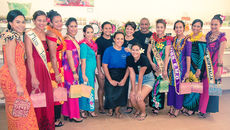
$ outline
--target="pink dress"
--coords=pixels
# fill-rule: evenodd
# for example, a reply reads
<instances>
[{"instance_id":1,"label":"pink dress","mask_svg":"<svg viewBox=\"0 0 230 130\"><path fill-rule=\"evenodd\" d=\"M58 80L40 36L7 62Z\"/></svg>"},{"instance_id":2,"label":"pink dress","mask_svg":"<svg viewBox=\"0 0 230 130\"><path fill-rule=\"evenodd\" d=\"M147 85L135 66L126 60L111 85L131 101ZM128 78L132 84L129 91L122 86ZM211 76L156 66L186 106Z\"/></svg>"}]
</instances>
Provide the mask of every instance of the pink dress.
<instances>
[{"instance_id":1,"label":"pink dress","mask_svg":"<svg viewBox=\"0 0 230 130\"><path fill-rule=\"evenodd\" d=\"M68 95L68 99L62 106L62 114L65 116L71 118L69 119L76 118L80 118L80 115L79 102L78 98L69 98L69 96ZM79 84L76 82L74 82L73 74L68 62L67 56L66 52L64 52L63 59L62 64L63 62L64 76L64 81L65 79L64 85L67 89L69 95L69 90L71 85L75 84ZM74 61L75 69L76 67L76 71L78 74L79 58L79 53L76 47L72 41L70 40L65 40L66 42L67 47L66 50L68 50L72 51L72 56Z\"/></svg>"}]
</instances>

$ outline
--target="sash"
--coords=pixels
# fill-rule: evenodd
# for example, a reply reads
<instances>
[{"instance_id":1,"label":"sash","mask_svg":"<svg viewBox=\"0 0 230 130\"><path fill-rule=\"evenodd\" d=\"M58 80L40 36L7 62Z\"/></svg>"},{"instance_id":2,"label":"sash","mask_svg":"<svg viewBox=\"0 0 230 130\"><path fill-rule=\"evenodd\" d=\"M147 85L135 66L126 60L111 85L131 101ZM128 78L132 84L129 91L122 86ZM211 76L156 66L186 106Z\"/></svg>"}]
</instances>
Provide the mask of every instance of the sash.
<instances>
[{"instance_id":1,"label":"sash","mask_svg":"<svg viewBox=\"0 0 230 130\"><path fill-rule=\"evenodd\" d=\"M80 57L80 47L78 43L77 43L75 39L68 35L65 37L68 37L74 44L77 49L79 57Z\"/></svg>"},{"instance_id":2,"label":"sash","mask_svg":"<svg viewBox=\"0 0 230 130\"><path fill-rule=\"evenodd\" d=\"M171 47L170 52L171 59L173 71L174 73L173 72L174 76L175 90L177 94L179 94L180 80L180 71L179 66L177 62L177 59L175 58L177 58L173 49L173 47Z\"/></svg>"},{"instance_id":3,"label":"sash","mask_svg":"<svg viewBox=\"0 0 230 130\"><path fill-rule=\"evenodd\" d=\"M164 63L160 55L156 49L154 44L154 40L152 38L151 41L152 49L154 56L154 57L156 60L158 66L160 70L160 71L161 76L163 71L164 65Z\"/></svg>"},{"instance_id":4,"label":"sash","mask_svg":"<svg viewBox=\"0 0 230 130\"><path fill-rule=\"evenodd\" d=\"M45 65L48 72L49 72L48 66L47 63L46 52L43 45L41 41L38 37L34 31L30 30L31 31L27 32L28 37L30 38L34 46L42 60Z\"/></svg>"},{"instance_id":5,"label":"sash","mask_svg":"<svg viewBox=\"0 0 230 130\"><path fill-rule=\"evenodd\" d=\"M210 83L211 83L215 84L215 80L213 67L211 58L209 50L207 49L205 53L205 58L204 56L206 67L207 75L209 80L207 81Z\"/></svg>"}]
</instances>

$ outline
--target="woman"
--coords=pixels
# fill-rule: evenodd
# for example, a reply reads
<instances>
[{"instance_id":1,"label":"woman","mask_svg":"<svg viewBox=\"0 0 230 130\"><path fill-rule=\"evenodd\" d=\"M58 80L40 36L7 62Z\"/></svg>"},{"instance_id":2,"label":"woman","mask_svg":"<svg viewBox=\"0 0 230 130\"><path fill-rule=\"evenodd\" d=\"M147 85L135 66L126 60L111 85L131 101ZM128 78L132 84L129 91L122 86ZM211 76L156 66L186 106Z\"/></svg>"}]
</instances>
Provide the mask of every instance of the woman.
<instances>
[{"instance_id":1,"label":"woman","mask_svg":"<svg viewBox=\"0 0 230 130\"><path fill-rule=\"evenodd\" d=\"M79 78L78 74L79 70L78 69L79 65L79 61L80 47L77 42L75 38L76 35L78 31L77 25L77 21L76 19L71 17L71 18L68 19L65 25L66 25L67 29L67 34L65 38L66 46L66 51L64 52L63 59L63 64L64 74L65 84L65 88L67 88L68 94L71 86L71 85L78 84ZM68 99L62 106L62 115L64 115L64 118L66 121L69 117L69 121L71 122L73 121L79 123L77 122L81 122L84 120L80 117L80 113L79 102L78 98L69 98L69 96L68 95Z\"/></svg>"},{"instance_id":2,"label":"woman","mask_svg":"<svg viewBox=\"0 0 230 130\"><path fill-rule=\"evenodd\" d=\"M131 52L131 46L136 43L138 43L138 40L132 35L134 34L136 29L136 25L135 22L127 22L125 25L125 33L126 33L124 42L123 47L127 47L124 49L129 52ZM128 99L128 103L125 113L129 114L129 112L130 114L133 110L130 99ZM128 97L130 96L131 86L131 84L129 84Z\"/></svg>"},{"instance_id":3,"label":"woman","mask_svg":"<svg viewBox=\"0 0 230 130\"><path fill-rule=\"evenodd\" d=\"M149 44L147 52L147 56L149 61L151 65L153 70L155 71L155 75L157 76L157 80L155 82L152 92L150 93L149 102L150 105L153 109L153 113L157 115L160 109L163 109L164 107L165 93L160 93L159 90L159 86L161 81L169 79L168 78L167 74L167 70L169 59L169 53L171 45L171 37L167 36L164 34L166 27L166 21L162 19L158 19L156 22L156 32L154 33L153 34L151 38L151 44ZM157 50L157 52L152 58L151 54L151 50L153 50L153 49ZM156 60L155 55L159 55L160 59L158 60ZM163 66L159 67L159 62L163 63Z\"/></svg>"},{"instance_id":4,"label":"woman","mask_svg":"<svg viewBox=\"0 0 230 130\"><path fill-rule=\"evenodd\" d=\"M144 100L146 96L150 93L153 87L155 79L152 72L151 71L151 66L146 56L141 54L142 53L141 50L142 49L140 45L136 43L134 43L131 48L132 49L131 53L132 55L127 57L127 65L130 72L130 76L132 87L130 95L131 102L134 107L135 107L136 111L134 114L134 117L137 117L138 120L144 120L147 116L145 109L145 104Z\"/></svg>"},{"instance_id":5,"label":"woman","mask_svg":"<svg viewBox=\"0 0 230 130\"><path fill-rule=\"evenodd\" d=\"M50 60L48 57L48 64L49 70L51 77L51 81L53 88L62 87L64 86L64 74L62 64L62 60L63 52L65 51L66 47L64 39L61 33L63 22L62 24L62 19L61 15L57 12L53 10L52 10L47 13L48 21L46 36L49 49L49 54ZM61 117L61 104L63 104L63 102L55 102L54 106L55 118L55 127L60 127L64 125L60 119Z\"/></svg>"},{"instance_id":6,"label":"woman","mask_svg":"<svg viewBox=\"0 0 230 130\"><path fill-rule=\"evenodd\" d=\"M203 26L203 22L199 19L197 19L192 22L192 34L191 32L190 37L192 44L191 61L191 65L190 70L193 75L201 82L203 77L204 67L203 62L204 64L204 56L206 45L205 35L201 32ZM184 109L182 111L186 116L190 116L194 114L196 110L197 111L198 111L199 101L200 94L198 93L190 93L192 94L188 94L184 95L184 101L183 105Z\"/></svg>"},{"instance_id":7,"label":"woman","mask_svg":"<svg viewBox=\"0 0 230 130\"><path fill-rule=\"evenodd\" d=\"M22 38L23 33L25 28L25 16L18 10L11 10L7 15L7 20L8 24L7 26L7 30L5 31L0 35L1 41L0 43L3 45L4 59L4 64L0 69L0 85L5 97L5 106L6 114L8 121L8 129L11 130L16 130L31 129L38 130L37 120L36 117L33 106L28 93L26 89L26 68L24 58L25 53L24 48L24 44ZM13 109L13 106L16 100L19 100L17 99L25 100L23 101L27 100L30 104L30 108L26 117L14 117L12 113Z\"/></svg>"},{"instance_id":8,"label":"woman","mask_svg":"<svg viewBox=\"0 0 230 130\"><path fill-rule=\"evenodd\" d=\"M86 25L83 29L84 38L81 42L80 40L80 57L81 61L80 78L80 83L83 83L88 85L92 87L93 88L91 92L90 97L88 98L83 97L79 98L79 105L81 110L83 110L81 114L83 118L87 118L86 113L87 112L92 117L97 117L96 113L95 112L95 93L94 88L95 76L96 62L97 48L97 44L92 40L94 36L94 31L92 26L90 25Z\"/></svg>"},{"instance_id":9,"label":"woman","mask_svg":"<svg viewBox=\"0 0 230 130\"><path fill-rule=\"evenodd\" d=\"M170 106L169 116L173 117L177 117L179 113L179 110L181 110L183 105L183 101L184 95L179 95L179 91L178 89L179 87L175 81L176 74L175 71L176 71L174 65L173 67L173 62L172 57L174 52L174 55L176 60L175 64L176 63L179 68L178 71L181 73L179 73L181 83L182 82L189 77L190 68L191 60L191 49L192 45L190 39L184 35L185 25L185 24L183 21L179 20L175 22L174 26L174 30L176 34L176 35L174 38L171 50L172 52L173 50L173 53L171 52L171 63L169 67L169 77L170 81L169 90L167 98L167 105Z\"/></svg>"},{"instance_id":10,"label":"woman","mask_svg":"<svg viewBox=\"0 0 230 130\"><path fill-rule=\"evenodd\" d=\"M35 108L35 112L37 117L39 129L42 130L46 129L53 130L55 129L54 122L54 110L53 91L51 81L47 66L47 62L46 53L41 53L42 51L46 52L47 48L46 37L44 30L47 24L46 17L47 19L45 12L41 11L36 11L33 15L33 21L36 27L26 33L25 38L25 42L27 61L27 69L30 71L27 71L27 89L29 93L39 91L36 89L40 89L40 92L44 92L46 96L46 100L47 106L45 107L39 108ZM37 37L37 40L33 39ZM40 46L36 44L41 44Z\"/></svg>"},{"instance_id":11,"label":"woman","mask_svg":"<svg viewBox=\"0 0 230 130\"><path fill-rule=\"evenodd\" d=\"M127 104L128 90L128 78L129 72L127 68L126 70L126 58L129 54L130 53L126 52L122 46L124 42L124 34L121 32L116 32L114 35L114 45L106 49L102 62L103 64L103 69L105 73L106 78L105 81L105 103L104 107L105 109L109 109L108 115L111 116L113 115L113 109L115 109L115 114L117 118L121 118L122 116L119 110L121 106L125 106Z\"/></svg>"},{"instance_id":12,"label":"woman","mask_svg":"<svg viewBox=\"0 0 230 130\"><path fill-rule=\"evenodd\" d=\"M105 77L102 68L102 60L105 49L113 45L113 40L111 36L112 30L112 25L111 23L106 21L106 22L103 23L101 27L102 29L102 33L100 37L96 40L97 46L98 44L97 61L97 66L98 74L96 74L96 76L98 83L99 86L98 91L98 97L99 109L99 113L104 114L105 114L105 111L103 105L104 105L103 101L104 89L104 85Z\"/></svg>"},{"instance_id":13,"label":"woman","mask_svg":"<svg viewBox=\"0 0 230 130\"><path fill-rule=\"evenodd\" d=\"M226 33L220 32L220 28L222 25L224 18L224 16L218 14L214 16L211 21L211 31L207 33L206 37L207 43L207 47L211 58L214 71L214 75L216 80L221 79L221 75L223 70L223 60L224 50L226 46L227 42L227 40L225 34ZM203 84L204 82L204 85L203 94L201 94L200 99L200 104L199 109L201 118L202 117L206 117L206 112L209 113L215 113L219 111L219 96L209 96L208 93L209 83L208 85L208 80L206 72L205 72ZM207 110L206 108L207 106Z\"/></svg>"}]
</instances>

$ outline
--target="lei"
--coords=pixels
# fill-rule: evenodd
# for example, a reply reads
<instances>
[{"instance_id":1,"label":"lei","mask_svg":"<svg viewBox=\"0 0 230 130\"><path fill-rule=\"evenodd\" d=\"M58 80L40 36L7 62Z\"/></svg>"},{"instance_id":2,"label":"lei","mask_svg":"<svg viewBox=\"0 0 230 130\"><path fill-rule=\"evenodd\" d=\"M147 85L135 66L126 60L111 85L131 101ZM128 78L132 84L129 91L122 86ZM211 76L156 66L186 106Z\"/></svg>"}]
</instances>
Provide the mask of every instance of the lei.
<instances>
[{"instance_id":1,"label":"lei","mask_svg":"<svg viewBox=\"0 0 230 130\"><path fill-rule=\"evenodd\" d=\"M4 45L9 41L7 40L11 40L16 39L17 41L21 41L21 37L19 33L13 30L6 29L5 31L0 34L0 44Z\"/></svg>"},{"instance_id":2,"label":"lei","mask_svg":"<svg viewBox=\"0 0 230 130\"><path fill-rule=\"evenodd\" d=\"M57 44L60 45L62 44L63 46L62 52L63 51L67 50L66 49L66 43L63 36L62 35L60 31L59 33L59 31L55 29L50 26L47 26L47 30L51 31L52 32L56 35L57 35L60 40L57 40Z\"/></svg>"},{"instance_id":3,"label":"lei","mask_svg":"<svg viewBox=\"0 0 230 130\"><path fill-rule=\"evenodd\" d=\"M176 42L178 38L177 36L174 38L173 47L176 53L177 57L177 62L180 63L179 61L179 57L180 53L184 48L186 44L187 38L189 37L185 37L183 43L181 47L180 44L181 43L177 43L176 45Z\"/></svg>"},{"instance_id":4,"label":"lei","mask_svg":"<svg viewBox=\"0 0 230 130\"><path fill-rule=\"evenodd\" d=\"M191 39L192 42L199 41L203 35L203 33L201 32L196 36L192 36L194 35L193 31L190 35Z\"/></svg>"},{"instance_id":5,"label":"lei","mask_svg":"<svg viewBox=\"0 0 230 130\"><path fill-rule=\"evenodd\" d=\"M84 43L90 47L95 53L96 55L97 51L98 48L97 45L93 40L90 40L90 41L85 38L79 42L79 46L80 45L83 43Z\"/></svg>"}]
</instances>

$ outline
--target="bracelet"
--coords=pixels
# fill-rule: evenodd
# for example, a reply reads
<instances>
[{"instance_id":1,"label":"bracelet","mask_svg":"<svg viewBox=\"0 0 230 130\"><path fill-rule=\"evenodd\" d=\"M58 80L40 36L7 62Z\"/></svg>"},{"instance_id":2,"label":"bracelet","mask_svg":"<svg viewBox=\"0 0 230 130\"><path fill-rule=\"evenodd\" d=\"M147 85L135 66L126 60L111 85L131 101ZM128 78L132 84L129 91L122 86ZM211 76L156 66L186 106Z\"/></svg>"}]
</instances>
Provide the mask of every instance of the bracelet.
<instances>
[{"instance_id":1,"label":"bracelet","mask_svg":"<svg viewBox=\"0 0 230 130\"><path fill-rule=\"evenodd\" d=\"M76 71L72 71L73 74L77 74Z\"/></svg>"},{"instance_id":2,"label":"bracelet","mask_svg":"<svg viewBox=\"0 0 230 130\"><path fill-rule=\"evenodd\" d=\"M223 67L223 64L219 63L217 63L218 68L219 67Z\"/></svg>"}]
</instances>

